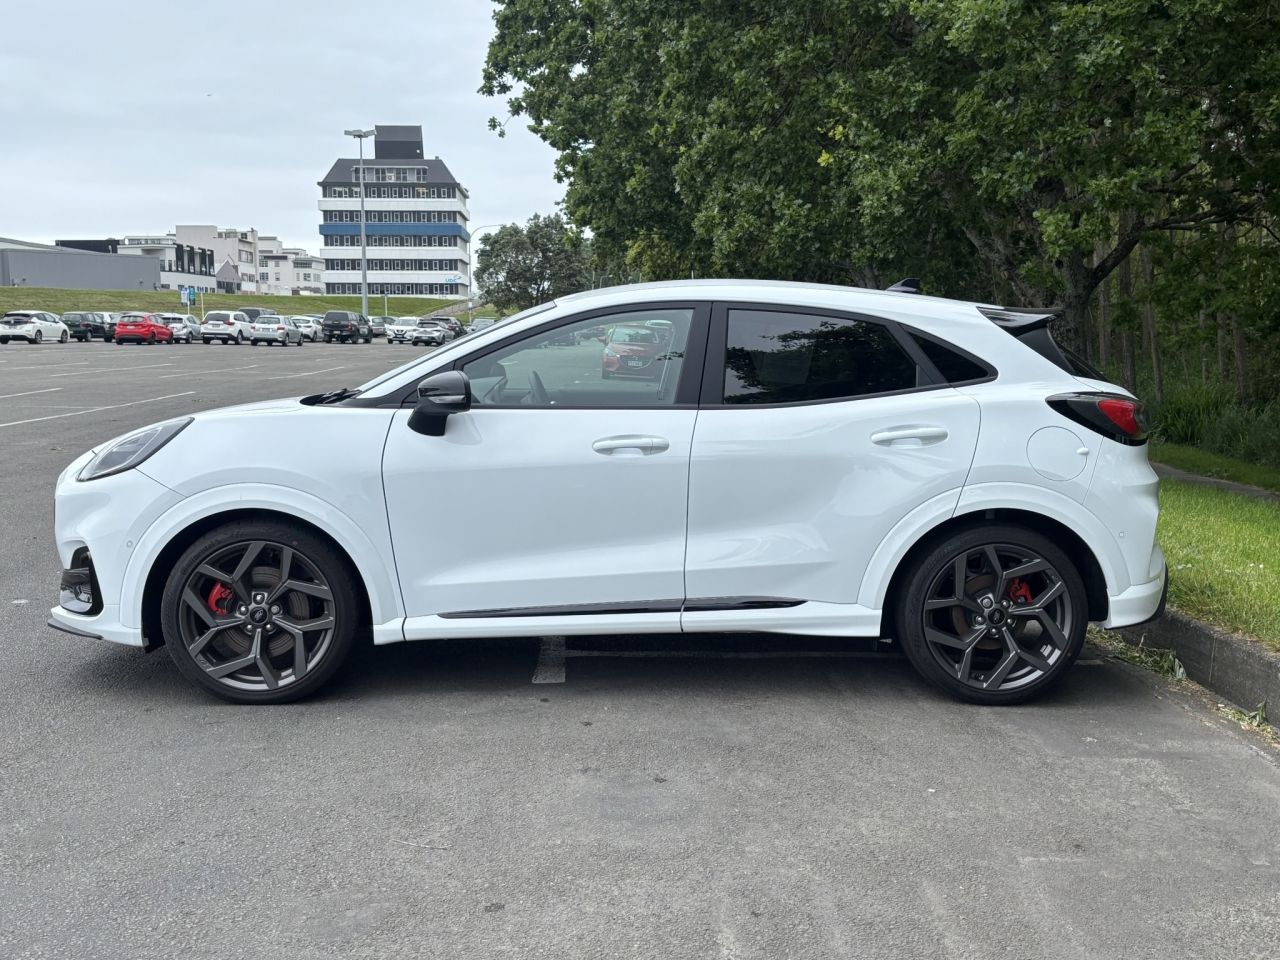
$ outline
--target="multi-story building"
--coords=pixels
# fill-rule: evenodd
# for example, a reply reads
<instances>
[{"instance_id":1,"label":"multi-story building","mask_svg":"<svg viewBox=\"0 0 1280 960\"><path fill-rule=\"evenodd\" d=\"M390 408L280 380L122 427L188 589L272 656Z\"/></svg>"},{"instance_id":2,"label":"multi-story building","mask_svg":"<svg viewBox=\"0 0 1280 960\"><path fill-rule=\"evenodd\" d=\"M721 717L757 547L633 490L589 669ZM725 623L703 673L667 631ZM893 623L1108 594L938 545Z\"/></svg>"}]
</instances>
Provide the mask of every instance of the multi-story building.
<instances>
[{"instance_id":1,"label":"multi-story building","mask_svg":"<svg viewBox=\"0 0 1280 960\"><path fill-rule=\"evenodd\" d=\"M324 293L324 287L322 279L323 261L301 248L285 247L277 237L258 235L258 293L289 295L302 293L311 294Z\"/></svg>"},{"instance_id":2,"label":"multi-story building","mask_svg":"<svg viewBox=\"0 0 1280 960\"><path fill-rule=\"evenodd\" d=\"M259 292L257 264L258 233L256 229L219 228L215 225L193 224L184 225L178 224L174 235L179 243L207 248L213 251L215 264L214 268L219 289L235 292ZM232 265L231 269L226 268L228 263Z\"/></svg>"},{"instance_id":3,"label":"multi-story building","mask_svg":"<svg viewBox=\"0 0 1280 960\"><path fill-rule=\"evenodd\" d=\"M469 296L471 268L468 193L438 157L424 158L421 126L376 126L373 156L365 158L363 183L357 158L338 159L319 183L325 293L358 294L361 289L360 207L363 188L369 295Z\"/></svg>"}]
</instances>

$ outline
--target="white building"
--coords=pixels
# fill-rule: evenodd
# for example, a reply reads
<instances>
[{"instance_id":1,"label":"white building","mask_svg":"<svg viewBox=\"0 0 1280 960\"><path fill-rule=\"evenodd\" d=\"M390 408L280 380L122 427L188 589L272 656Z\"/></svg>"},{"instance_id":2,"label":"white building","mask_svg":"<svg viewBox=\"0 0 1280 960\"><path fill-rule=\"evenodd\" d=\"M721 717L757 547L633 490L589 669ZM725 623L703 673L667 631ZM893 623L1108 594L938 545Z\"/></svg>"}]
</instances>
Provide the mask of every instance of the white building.
<instances>
[{"instance_id":1,"label":"white building","mask_svg":"<svg viewBox=\"0 0 1280 960\"><path fill-rule=\"evenodd\" d=\"M258 272L255 267L258 257L258 234L256 229L219 228L215 225L192 224L186 225L178 224L174 233L179 243L211 249L214 256L214 271L217 276L218 290L225 292L243 292L252 293L265 292L258 289ZM232 277L238 277L238 289L232 289L235 283ZM234 270L225 269L229 261Z\"/></svg>"},{"instance_id":2,"label":"white building","mask_svg":"<svg viewBox=\"0 0 1280 960\"><path fill-rule=\"evenodd\" d=\"M324 293L324 286L322 281L323 261L301 248L285 247L277 237L259 234L258 239L258 292L262 293L283 295Z\"/></svg>"},{"instance_id":3,"label":"white building","mask_svg":"<svg viewBox=\"0 0 1280 960\"><path fill-rule=\"evenodd\" d=\"M213 292L216 288L216 276L217 264L214 251L208 247L179 242L174 232L164 235L127 235L118 240L117 253L121 255L147 256L157 260L160 265L160 288L176 290L182 287L193 287L202 292Z\"/></svg>"},{"instance_id":4,"label":"white building","mask_svg":"<svg viewBox=\"0 0 1280 960\"><path fill-rule=\"evenodd\" d=\"M363 185L357 158L338 159L319 183L324 291L333 294L359 294L361 290L361 188L364 193L368 283L370 296L397 295L463 297L470 295L471 264L468 193L439 158L424 158L421 126L376 126L373 156L365 158Z\"/></svg>"}]
</instances>

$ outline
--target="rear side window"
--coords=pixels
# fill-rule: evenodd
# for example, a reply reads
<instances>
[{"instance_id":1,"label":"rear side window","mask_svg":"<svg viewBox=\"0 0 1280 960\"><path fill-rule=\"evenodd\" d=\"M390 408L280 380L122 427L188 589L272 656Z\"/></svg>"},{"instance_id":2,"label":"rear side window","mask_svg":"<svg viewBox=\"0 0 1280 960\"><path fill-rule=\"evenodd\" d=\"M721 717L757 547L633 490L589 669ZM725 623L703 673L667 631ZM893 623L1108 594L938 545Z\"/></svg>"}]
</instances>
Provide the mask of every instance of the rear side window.
<instances>
[{"instance_id":1,"label":"rear side window","mask_svg":"<svg viewBox=\"0 0 1280 960\"><path fill-rule=\"evenodd\" d=\"M992 374L979 363L957 351L934 340L913 333L912 337L925 355L934 365L944 380L951 384L963 383L986 379Z\"/></svg>"},{"instance_id":2,"label":"rear side window","mask_svg":"<svg viewBox=\"0 0 1280 960\"><path fill-rule=\"evenodd\" d=\"M855 319L758 310L729 310L728 320L724 398L725 404L766 404L834 400L909 389L918 386L918 368L885 326Z\"/></svg>"}]
</instances>

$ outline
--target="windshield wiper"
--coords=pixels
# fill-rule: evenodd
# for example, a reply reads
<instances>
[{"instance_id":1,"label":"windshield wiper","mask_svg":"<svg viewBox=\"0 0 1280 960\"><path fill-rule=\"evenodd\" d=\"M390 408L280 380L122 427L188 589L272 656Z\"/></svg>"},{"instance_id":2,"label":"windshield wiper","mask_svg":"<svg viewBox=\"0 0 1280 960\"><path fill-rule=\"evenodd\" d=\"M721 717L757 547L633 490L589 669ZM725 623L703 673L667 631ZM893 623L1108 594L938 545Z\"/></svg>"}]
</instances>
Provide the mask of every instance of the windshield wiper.
<instances>
[{"instance_id":1,"label":"windshield wiper","mask_svg":"<svg viewBox=\"0 0 1280 960\"><path fill-rule=\"evenodd\" d=\"M357 389L344 387L327 393L322 394L313 402L317 405L321 405L337 403L355 396L363 391Z\"/></svg>"}]
</instances>

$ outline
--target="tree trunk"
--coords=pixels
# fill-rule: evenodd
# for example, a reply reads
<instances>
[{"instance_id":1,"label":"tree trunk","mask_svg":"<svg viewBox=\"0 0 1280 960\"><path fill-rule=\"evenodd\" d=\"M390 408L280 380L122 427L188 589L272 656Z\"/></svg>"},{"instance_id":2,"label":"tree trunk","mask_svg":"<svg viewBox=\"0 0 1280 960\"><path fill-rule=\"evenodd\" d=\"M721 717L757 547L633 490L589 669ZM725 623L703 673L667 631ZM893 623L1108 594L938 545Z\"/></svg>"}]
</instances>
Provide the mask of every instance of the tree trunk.
<instances>
[{"instance_id":1,"label":"tree trunk","mask_svg":"<svg viewBox=\"0 0 1280 960\"><path fill-rule=\"evenodd\" d=\"M1198 316L1198 345L1200 365L1200 373L1202 384L1208 385L1209 380L1209 359L1206 341L1207 337L1206 330L1206 312L1202 309Z\"/></svg>"},{"instance_id":2,"label":"tree trunk","mask_svg":"<svg viewBox=\"0 0 1280 960\"><path fill-rule=\"evenodd\" d=\"M1098 348L1098 364L1104 371L1111 362L1110 277L1100 283L1097 320Z\"/></svg>"},{"instance_id":3,"label":"tree trunk","mask_svg":"<svg viewBox=\"0 0 1280 960\"><path fill-rule=\"evenodd\" d=\"M1163 400L1163 377L1162 360L1154 307L1152 298L1153 272L1150 252L1145 246L1140 249L1140 261L1145 289L1142 310L1144 330L1144 339L1150 352L1154 391L1157 401Z\"/></svg>"},{"instance_id":4,"label":"tree trunk","mask_svg":"<svg viewBox=\"0 0 1280 960\"><path fill-rule=\"evenodd\" d=\"M1249 393L1248 371L1247 367L1246 348L1243 325L1238 317L1232 316L1231 323L1234 351L1236 390L1238 399L1243 403L1247 401Z\"/></svg>"},{"instance_id":5,"label":"tree trunk","mask_svg":"<svg viewBox=\"0 0 1280 960\"><path fill-rule=\"evenodd\" d=\"M1226 350L1227 328L1225 317L1221 314L1215 314L1216 326L1216 354L1216 371L1218 380L1221 381L1226 376Z\"/></svg>"},{"instance_id":6,"label":"tree trunk","mask_svg":"<svg viewBox=\"0 0 1280 960\"><path fill-rule=\"evenodd\" d=\"M1136 350L1134 333L1131 325L1126 325L1121 332L1120 338L1124 385L1132 391L1136 389ZM1116 297L1119 304L1128 304L1132 299L1132 280L1130 260L1126 257L1116 268Z\"/></svg>"}]
</instances>

